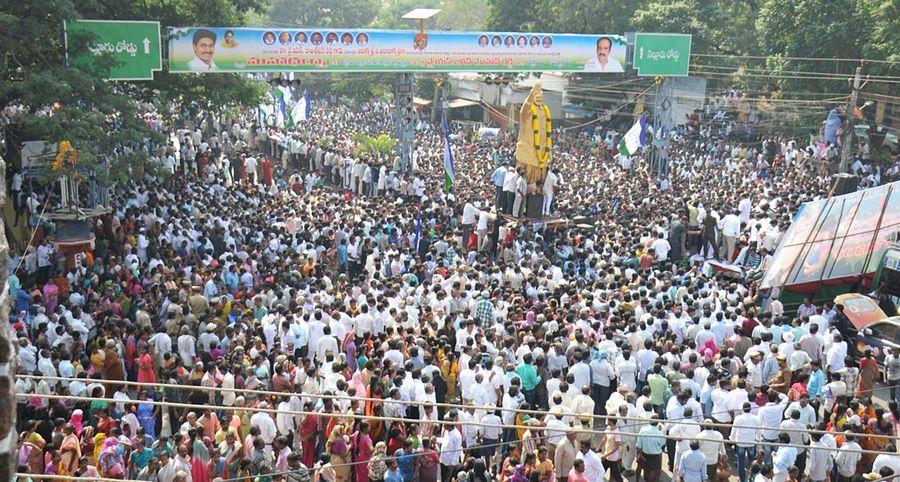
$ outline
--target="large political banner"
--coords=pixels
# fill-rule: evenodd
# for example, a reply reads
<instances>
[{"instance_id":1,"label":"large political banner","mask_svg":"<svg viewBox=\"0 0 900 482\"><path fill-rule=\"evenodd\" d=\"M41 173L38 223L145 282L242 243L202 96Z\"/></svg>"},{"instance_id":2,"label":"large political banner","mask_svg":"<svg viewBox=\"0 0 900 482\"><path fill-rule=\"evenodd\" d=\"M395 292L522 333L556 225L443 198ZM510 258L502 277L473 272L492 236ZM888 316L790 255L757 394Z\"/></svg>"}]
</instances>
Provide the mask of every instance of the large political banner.
<instances>
[{"instance_id":1,"label":"large political banner","mask_svg":"<svg viewBox=\"0 0 900 482\"><path fill-rule=\"evenodd\" d=\"M623 35L594 35L475 32L426 32L346 29L274 28L269 29L184 27L171 29L169 43L169 71L175 72L350 71L569 71L586 72L623 72L626 59L626 41Z\"/></svg>"}]
</instances>

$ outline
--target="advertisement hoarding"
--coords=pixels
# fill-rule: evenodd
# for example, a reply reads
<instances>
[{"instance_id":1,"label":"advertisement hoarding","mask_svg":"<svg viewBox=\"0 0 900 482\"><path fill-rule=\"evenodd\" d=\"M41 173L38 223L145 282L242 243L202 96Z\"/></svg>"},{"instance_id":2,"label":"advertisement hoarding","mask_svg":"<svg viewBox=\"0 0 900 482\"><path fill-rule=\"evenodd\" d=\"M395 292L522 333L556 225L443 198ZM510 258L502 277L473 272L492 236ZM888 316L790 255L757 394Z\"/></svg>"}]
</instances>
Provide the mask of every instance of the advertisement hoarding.
<instances>
[{"instance_id":1,"label":"advertisement hoarding","mask_svg":"<svg viewBox=\"0 0 900 482\"><path fill-rule=\"evenodd\" d=\"M626 61L626 39L619 35L591 35L483 32L427 32L348 29L294 28L210 28L180 27L171 29L169 44L169 71L174 72L253 72L276 71L350 72L359 71L530 71L623 72Z\"/></svg>"}]
</instances>

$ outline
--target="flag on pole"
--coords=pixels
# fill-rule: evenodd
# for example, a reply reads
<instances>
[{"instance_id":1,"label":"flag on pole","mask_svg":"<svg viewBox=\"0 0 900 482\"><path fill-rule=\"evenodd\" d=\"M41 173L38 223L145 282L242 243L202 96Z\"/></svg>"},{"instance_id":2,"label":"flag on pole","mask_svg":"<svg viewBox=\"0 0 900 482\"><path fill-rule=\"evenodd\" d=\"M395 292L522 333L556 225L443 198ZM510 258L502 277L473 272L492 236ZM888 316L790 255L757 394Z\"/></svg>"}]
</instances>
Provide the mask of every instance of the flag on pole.
<instances>
[{"instance_id":1,"label":"flag on pole","mask_svg":"<svg viewBox=\"0 0 900 482\"><path fill-rule=\"evenodd\" d=\"M418 214L417 220L417 224L415 232L415 236L414 251L418 253L421 232L422 226L422 220L421 209Z\"/></svg>"},{"instance_id":2,"label":"flag on pole","mask_svg":"<svg viewBox=\"0 0 900 482\"><path fill-rule=\"evenodd\" d=\"M274 117L274 125L279 128L283 128L284 124L285 111L283 106L284 94L280 88L274 88L269 94L271 98Z\"/></svg>"},{"instance_id":3,"label":"flag on pole","mask_svg":"<svg viewBox=\"0 0 900 482\"><path fill-rule=\"evenodd\" d=\"M291 119L294 125L298 124L299 122L309 120L309 96L308 92L304 92L304 94L295 104L291 112Z\"/></svg>"},{"instance_id":4,"label":"flag on pole","mask_svg":"<svg viewBox=\"0 0 900 482\"><path fill-rule=\"evenodd\" d=\"M260 124L260 126L268 126L272 124L275 111L273 105L266 103L261 103L258 108L258 113Z\"/></svg>"},{"instance_id":5,"label":"flag on pole","mask_svg":"<svg viewBox=\"0 0 900 482\"><path fill-rule=\"evenodd\" d=\"M291 127L292 123L292 120L288 113L287 105L285 99L283 91L279 101L279 111L281 115L281 123L279 123L278 127Z\"/></svg>"},{"instance_id":6,"label":"flag on pole","mask_svg":"<svg viewBox=\"0 0 900 482\"><path fill-rule=\"evenodd\" d=\"M442 109L443 139L444 137L444 166L445 188L448 192L452 189L454 177L454 171L453 158L447 126L446 110Z\"/></svg>"},{"instance_id":7,"label":"flag on pole","mask_svg":"<svg viewBox=\"0 0 900 482\"><path fill-rule=\"evenodd\" d=\"M620 154L624 156L630 156L635 154L639 149L647 144L647 131L646 118L642 115L640 119L630 128L620 142L618 149Z\"/></svg>"}]
</instances>

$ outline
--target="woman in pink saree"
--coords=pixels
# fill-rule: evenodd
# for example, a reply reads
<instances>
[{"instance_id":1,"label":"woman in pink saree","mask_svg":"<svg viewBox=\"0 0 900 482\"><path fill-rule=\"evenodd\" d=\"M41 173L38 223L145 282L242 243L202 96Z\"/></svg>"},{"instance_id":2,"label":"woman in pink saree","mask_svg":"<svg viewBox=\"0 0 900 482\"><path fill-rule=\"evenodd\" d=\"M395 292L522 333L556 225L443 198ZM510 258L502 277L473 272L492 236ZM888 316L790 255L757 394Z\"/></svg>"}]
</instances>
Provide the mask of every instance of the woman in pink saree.
<instances>
[{"instance_id":1,"label":"woman in pink saree","mask_svg":"<svg viewBox=\"0 0 900 482\"><path fill-rule=\"evenodd\" d=\"M369 482L369 478L368 463L374 453L374 445L369 434L369 423L365 421L360 423L358 431L352 436L353 450L353 457L355 477L355 482Z\"/></svg>"},{"instance_id":2,"label":"woman in pink saree","mask_svg":"<svg viewBox=\"0 0 900 482\"><path fill-rule=\"evenodd\" d=\"M350 384L351 388L355 388L355 393L357 398L368 398L369 396L367 387L363 380L362 371L357 370L353 375Z\"/></svg>"},{"instance_id":3,"label":"woman in pink saree","mask_svg":"<svg viewBox=\"0 0 900 482\"><path fill-rule=\"evenodd\" d=\"M82 433L83 423L83 410L77 409L72 412L69 422L74 428L74 432L76 436L80 437Z\"/></svg>"},{"instance_id":4,"label":"woman in pink saree","mask_svg":"<svg viewBox=\"0 0 900 482\"><path fill-rule=\"evenodd\" d=\"M714 360L719 351L713 338L710 338L705 341L704 345L700 348L699 352L706 360L710 361Z\"/></svg>"},{"instance_id":5,"label":"woman in pink saree","mask_svg":"<svg viewBox=\"0 0 900 482\"><path fill-rule=\"evenodd\" d=\"M55 309L58 303L58 298L59 290L58 286L51 281L48 281L43 287L43 294L44 304L46 308L46 312L48 316L53 313L55 313Z\"/></svg>"}]
</instances>

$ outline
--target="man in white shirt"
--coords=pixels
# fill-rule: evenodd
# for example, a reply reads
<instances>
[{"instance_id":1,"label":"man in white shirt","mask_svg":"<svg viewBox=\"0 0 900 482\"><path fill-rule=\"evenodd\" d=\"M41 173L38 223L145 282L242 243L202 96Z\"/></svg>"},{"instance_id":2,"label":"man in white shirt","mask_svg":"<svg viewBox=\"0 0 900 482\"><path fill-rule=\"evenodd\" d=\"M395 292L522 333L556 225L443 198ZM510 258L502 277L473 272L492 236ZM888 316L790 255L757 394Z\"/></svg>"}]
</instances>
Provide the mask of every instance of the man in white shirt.
<instances>
[{"instance_id":1,"label":"man in white shirt","mask_svg":"<svg viewBox=\"0 0 900 482\"><path fill-rule=\"evenodd\" d=\"M487 210L479 210L476 225L476 232L478 240L477 251L483 251L487 244L488 234L488 226L490 218L491 217Z\"/></svg>"},{"instance_id":2,"label":"man in white shirt","mask_svg":"<svg viewBox=\"0 0 900 482\"><path fill-rule=\"evenodd\" d=\"M710 425L711 420L707 418L702 430L698 436L701 440L699 444L701 452L706 456L707 474L712 473L714 474L717 468L719 459L727 455L725 450L724 437L721 433Z\"/></svg>"},{"instance_id":3,"label":"man in white shirt","mask_svg":"<svg viewBox=\"0 0 900 482\"><path fill-rule=\"evenodd\" d=\"M514 199L515 201L515 194L517 182L519 176L515 169L509 169L506 173L504 177L502 192L502 211L506 214L512 214Z\"/></svg>"},{"instance_id":4,"label":"man in white shirt","mask_svg":"<svg viewBox=\"0 0 900 482\"><path fill-rule=\"evenodd\" d=\"M258 183L258 178L257 171L258 161L253 156L249 156L245 158L244 163L246 179L251 182L254 187Z\"/></svg>"},{"instance_id":5,"label":"man in white shirt","mask_svg":"<svg viewBox=\"0 0 900 482\"><path fill-rule=\"evenodd\" d=\"M545 180L544 180L542 192L544 197L543 208L543 215L547 216L551 214L551 207L556 187L559 183L561 178L558 173L558 169L552 169L547 172Z\"/></svg>"},{"instance_id":6,"label":"man in white shirt","mask_svg":"<svg viewBox=\"0 0 900 482\"><path fill-rule=\"evenodd\" d=\"M781 423L780 428L789 435L791 444L796 445L808 445L810 438L808 432L802 431L807 429L807 426L800 422L800 411L796 410L788 410L785 414L789 417ZM797 448L797 458L794 464L800 469L802 473L805 468L806 458L806 449Z\"/></svg>"},{"instance_id":7,"label":"man in white shirt","mask_svg":"<svg viewBox=\"0 0 900 482\"><path fill-rule=\"evenodd\" d=\"M331 330L330 326L325 326L323 329L323 336L318 340L315 352L316 352L315 360L322 364L326 359L326 354L330 353L333 355L339 352L337 342L333 336L331 336Z\"/></svg>"},{"instance_id":8,"label":"man in white shirt","mask_svg":"<svg viewBox=\"0 0 900 482\"><path fill-rule=\"evenodd\" d=\"M527 193L528 185L525 175L524 169L519 169L517 174L513 204L512 213L513 217L519 217L523 215L525 199Z\"/></svg>"},{"instance_id":9,"label":"man in white shirt","mask_svg":"<svg viewBox=\"0 0 900 482\"><path fill-rule=\"evenodd\" d=\"M268 412L258 412L250 417L250 427L257 426L260 431L260 438L266 443L265 451L270 457L272 454L272 443L279 432L275 422ZM258 407L263 410L268 409L269 407L267 402L261 402Z\"/></svg>"},{"instance_id":10,"label":"man in white shirt","mask_svg":"<svg viewBox=\"0 0 900 482\"><path fill-rule=\"evenodd\" d=\"M818 433L812 433L808 458L807 463L807 469L810 482L824 482L827 478L833 467L833 453L828 445L822 441L822 434Z\"/></svg>"},{"instance_id":11,"label":"man in white shirt","mask_svg":"<svg viewBox=\"0 0 900 482\"><path fill-rule=\"evenodd\" d=\"M459 430L459 426L455 423L459 421L458 413L452 409L447 418L455 424L449 425L450 429L445 431L441 440L441 444L439 458L441 466L441 480L449 480L455 475L458 468L461 463L463 454L463 441L462 436Z\"/></svg>"},{"instance_id":12,"label":"man in white shirt","mask_svg":"<svg viewBox=\"0 0 900 482\"><path fill-rule=\"evenodd\" d=\"M847 343L842 340L841 334L835 333L833 338L833 342L826 354L826 366L828 373L837 373L845 367L845 362L848 351Z\"/></svg>"},{"instance_id":13,"label":"man in white shirt","mask_svg":"<svg viewBox=\"0 0 900 482\"><path fill-rule=\"evenodd\" d=\"M469 201L464 204L461 221L462 229L462 235L461 246L464 250L470 236L474 229L476 221L476 217L478 216L478 211L471 201Z\"/></svg>"},{"instance_id":14,"label":"man in white shirt","mask_svg":"<svg viewBox=\"0 0 900 482\"><path fill-rule=\"evenodd\" d=\"M885 447L885 452L878 455L876 457L873 464L872 472L879 473L882 468L886 467L891 469L895 475L900 475L900 455L898 455L894 444L890 444Z\"/></svg>"},{"instance_id":15,"label":"man in white shirt","mask_svg":"<svg viewBox=\"0 0 900 482\"><path fill-rule=\"evenodd\" d=\"M590 482L601 482L605 480L605 471L600 456L595 452L591 448L589 440L584 440L580 442L580 453L576 456L576 460L581 459L584 461L584 469L583 476Z\"/></svg>"},{"instance_id":16,"label":"man in white shirt","mask_svg":"<svg viewBox=\"0 0 900 482\"><path fill-rule=\"evenodd\" d=\"M838 450L835 460L837 471L839 476L838 480L850 480L856 473L857 465L862 455L858 452L862 449L856 441L856 437L850 432L845 432L846 441Z\"/></svg>"},{"instance_id":17,"label":"man in white shirt","mask_svg":"<svg viewBox=\"0 0 900 482\"><path fill-rule=\"evenodd\" d=\"M599 38L596 44L596 57L593 57L585 63L584 70L598 72L623 72L624 70L620 62L610 56L612 47L612 40L608 37L603 36Z\"/></svg>"},{"instance_id":18,"label":"man in white shirt","mask_svg":"<svg viewBox=\"0 0 900 482\"><path fill-rule=\"evenodd\" d=\"M658 235L659 237L655 240L651 246L654 251L656 261L662 262L667 260L670 249L671 251L671 246L668 240L660 232Z\"/></svg>"},{"instance_id":19,"label":"man in white shirt","mask_svg":"<svg viewBox=\"0 0 900 482\"><path fill-rule=\"evenodd\" d=\"M737 238L740 233L741 222L736 212L733 212L726 215L721 221L721 228L724 239L724 260L729 263L733 260L736 242Z\"/></svg>"},{"instance_id":20,"label":"man in white shirt","mask_svg":"<svg viewBox=\"0 0 900 482\"><path fill-rule=\"evenodd\" d=\"M777 442L781 423L783 419L784 405L778 403L779 398L777 392L770 390L768 394L768 403L759 409L758 414L761 429L760 434L760 440L763 441L773 443ZM766 454L766 458L767 462L771 460L771 453L775 447L771 445L764 445L763 448Z\"/></svg>"},{"instance_id":21,"label":"man in white shirt","mask_svg":"<svg viewBox=\"0 0 900 482\"><path fill-rule=\"evenodd\" d=\"M192 40L192 46L194 54L194 58L187 63L190 70L199 71L207 71L218 69L213 59L215 52L215 44L217 36L214 32L204 29L198 29L194 34Z\"/></svg>"},{"instance_id":22,"label":"man in white shirt","mask_svg":"<svg viewBox=\"0 0 900 482\"><path fill-rule=\"evenodd\" d=\"M740 480L746 480L746 470L756 457L756 443L759 439L759 430L760 422L758 417L752 414L752 406L750 402L744 402L742 406L742 413L735 417L729 439L736 443L736 452L738 469L738 473Z\"/></svg>"}]
</instances>

